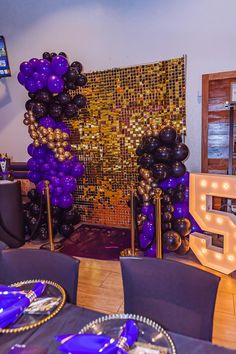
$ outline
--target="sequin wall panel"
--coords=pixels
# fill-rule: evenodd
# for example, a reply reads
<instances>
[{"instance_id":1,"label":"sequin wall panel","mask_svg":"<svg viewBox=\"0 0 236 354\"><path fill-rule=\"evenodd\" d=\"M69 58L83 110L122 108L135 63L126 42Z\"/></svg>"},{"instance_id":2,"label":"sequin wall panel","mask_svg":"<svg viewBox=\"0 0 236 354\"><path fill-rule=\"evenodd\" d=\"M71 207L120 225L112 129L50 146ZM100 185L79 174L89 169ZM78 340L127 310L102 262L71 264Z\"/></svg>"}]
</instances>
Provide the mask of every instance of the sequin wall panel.
<instances>
[{"instance_id":1,"label":"sequin wall panel","mask_svg":"<svg viewBox=\"0 0 236 354\"><path fill-rule=\"evenodd\" d=\"M169 119L180 132L185 132L185 64L184 57L152 64L87 73L88 83L82 90L87 99L87 107L80 112L78 119L69 121L73 132L72 137L72 144L77 149L78 157L84 164L86 168L85 177L79 183L76 195L76 202L82 207L82 221L90 223L109 225L126 226L130 223L129 209L127 203L131 183L137 183L137 158L135 151L142 138L145 130L153 123L159 126ZM73 91L70 93L74 95L79 92Z\"/></svg>"}]
</instances>

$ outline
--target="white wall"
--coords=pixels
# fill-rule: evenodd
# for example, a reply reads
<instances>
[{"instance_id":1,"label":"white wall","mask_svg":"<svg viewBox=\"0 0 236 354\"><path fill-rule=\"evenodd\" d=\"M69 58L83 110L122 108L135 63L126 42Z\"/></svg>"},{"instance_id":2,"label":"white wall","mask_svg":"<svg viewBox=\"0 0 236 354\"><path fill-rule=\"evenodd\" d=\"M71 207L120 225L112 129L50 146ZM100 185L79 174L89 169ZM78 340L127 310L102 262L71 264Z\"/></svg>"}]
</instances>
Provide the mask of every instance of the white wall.
<instances>
[{"instance_id":1,"label":"white wall","mask_svg":"<svg viewBox=\"0 0 236 354\"><path fill-rule=\"evenodd\" d=\"M0 0L0 34L5 35L13 77L0 80L0 152L7 152L12 156L14 161L26 161L28 157L26 150L30 140L26 127L22 123L27 92L23 87L19 85L16 78L20 63L33 57L40 57L43 51L65 51L69 56L70 61L78 60L82 62L85 72L152 62L187 55L187 141L191 154L187 164L190 171L199 171L201 159L201 103L198 95L201 95L201 75L205 73L232 70L236 68L236 27L235 22L236 0L148 0L144 1L136 0L39 0Z\"/></svg>"}]
</instances>

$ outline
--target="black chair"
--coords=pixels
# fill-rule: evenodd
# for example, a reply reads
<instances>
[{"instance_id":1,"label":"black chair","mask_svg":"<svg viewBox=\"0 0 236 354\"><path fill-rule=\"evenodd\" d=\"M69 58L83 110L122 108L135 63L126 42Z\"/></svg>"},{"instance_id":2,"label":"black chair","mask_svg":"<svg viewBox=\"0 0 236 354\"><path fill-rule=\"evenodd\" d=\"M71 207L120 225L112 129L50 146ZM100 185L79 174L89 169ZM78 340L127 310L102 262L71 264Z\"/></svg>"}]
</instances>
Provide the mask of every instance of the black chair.
<instances>
[{"instance_id":1,"label":"black chair","mask_svg":"<svg viewBox=\"0 0 236 354\"><path fill-rule=\"evenodd\" d=\"M220 278L212 274L179 262L152 258L138 257L120 257L124 291L124 305L125 313L133 313L142 315L155 321L168 330L188 336L210 341L212 337L213 318L216 296Z\"/></svg>"},{"instance_id":2,"label":"black chair","mask_svg":"<svg viewBox=\"0 0 236 354\"><path fill-rule=\"evenodd\" d=\"M76 299L78 280L79 265L80 261L66 255L45 250L33 249L10 249L8 250L4 250L0 252L0 283L9 285L8 284L24 280L36 279L51 280L61 285L65 290L67 294L67 301L76 304Z\"/></svg>"}]
</instances>

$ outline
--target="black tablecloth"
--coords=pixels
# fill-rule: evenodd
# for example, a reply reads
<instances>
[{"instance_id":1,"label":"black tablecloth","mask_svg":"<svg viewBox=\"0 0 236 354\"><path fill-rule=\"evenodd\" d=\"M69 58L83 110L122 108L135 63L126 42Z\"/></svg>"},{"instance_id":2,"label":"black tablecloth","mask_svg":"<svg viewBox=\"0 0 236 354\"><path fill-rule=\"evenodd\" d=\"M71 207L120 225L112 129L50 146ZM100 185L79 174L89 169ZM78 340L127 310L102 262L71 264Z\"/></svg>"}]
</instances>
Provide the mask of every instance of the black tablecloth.
<instances>
[{"instance_id":1,"label":"black tablecloth","mask_svg":"<svg viewBox=\"0 0 236 354\"><path fill-rule=\"evenodd\" d=\"M8 354L11 347L16 344L26 345L26 349L25 353L30 354L54 354L59 353L57 349L59 345L57 341L54 338L55 335L76 333L87 323L103 315L100 313L72 305L66 304L64 308L52 319L43 325L35 329L17 334L0 334L0 354ZM217 346L205 341L195 339L172 333L170 333L176 345L177 351L178 354L236 354L236 350L232 350Z\"/></svg>"}]
</instances>

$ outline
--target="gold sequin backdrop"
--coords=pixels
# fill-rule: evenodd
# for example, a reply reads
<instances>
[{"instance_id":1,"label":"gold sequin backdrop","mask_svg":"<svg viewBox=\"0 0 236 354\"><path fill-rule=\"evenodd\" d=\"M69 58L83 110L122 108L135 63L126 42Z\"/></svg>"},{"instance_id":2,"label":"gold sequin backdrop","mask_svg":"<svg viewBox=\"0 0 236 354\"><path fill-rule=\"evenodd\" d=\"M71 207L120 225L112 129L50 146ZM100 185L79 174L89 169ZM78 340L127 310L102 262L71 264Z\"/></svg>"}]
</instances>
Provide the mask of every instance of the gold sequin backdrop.
<instances>
[{"instance_id":1,"label":"gold sequin backdrop","mask_svg":"<svg viewBox=\"0 0 236 354\"><path fill-rule=\"evenodd\" d=\"M130 183L137 181L137 158L135 151L147 127L154 123L160 125L167 120L171 120L179 132L185 133L185 58L181 57L152 64L94 72L86 74L88 81L87 86L79 91L87 97L87 107L80 112L78 119L66 122L72 127L72 143L76 150L80 161L84 163L86 170L84 178L80 180L75 195L75 202L80 205L82 212L82 221L95 224L128 226L130 221L128 204ZM79 92L71 91L72 96Z\"/></svg>"}]
</instances>

